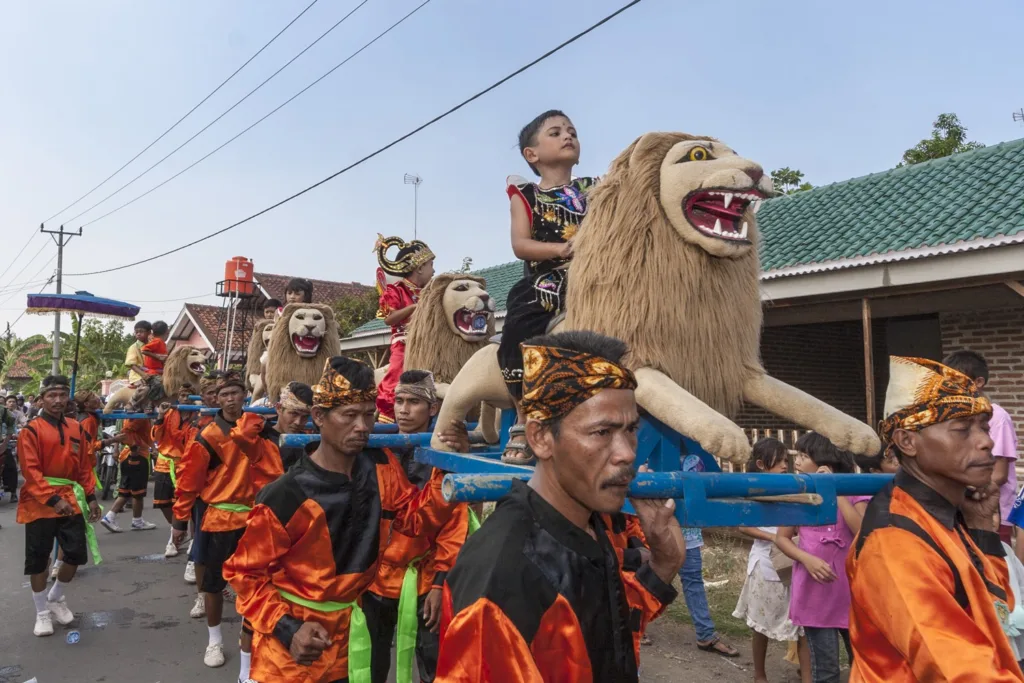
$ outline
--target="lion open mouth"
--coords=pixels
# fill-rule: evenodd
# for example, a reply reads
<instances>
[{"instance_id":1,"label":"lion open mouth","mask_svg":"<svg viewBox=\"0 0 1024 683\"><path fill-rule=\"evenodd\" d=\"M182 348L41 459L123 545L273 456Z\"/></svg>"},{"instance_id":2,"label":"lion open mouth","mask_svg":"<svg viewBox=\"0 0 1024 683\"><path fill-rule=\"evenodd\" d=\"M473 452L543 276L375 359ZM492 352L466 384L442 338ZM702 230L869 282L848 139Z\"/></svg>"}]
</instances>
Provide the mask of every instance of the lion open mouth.
<instances>
[{"instance_id":1,"label":"lion open mouth","mask_svg":"<svg viewBox=\"0 0 1024 683\"><path fill-rule=\"evenodd\" d=\"M470 336L486 336L488 329L488 313L485 311L474 311L464 308L457 311L454 315L454 322L456 327L460 333Z\"/></svg>"},{"instance_id":2,"label":"lion open mouth","mask_svg":"<svg viewBox=\"0 0 1024 683\"><path fill-rule=\"evenodd\" d=\"M749 206L756 215L764 195L758 191L752 190L741 192L733 192L722 190L700 190L689 195L684 201L683 212L687 220L702 233L712 237L729 241L748 242L748 222L743 220L743 215Z\"/></svg>"},{"instance_id":3,"label":"lion open mouth","mask_svg":"<svg viewBox=\"0 0 1024 683\"><path fill-rule=\"evenodd\" d=\"M318 352L321 342L321 338L313 335L301 336L303 335L293 334L292 339L293 344L299 356L313 356Z\"/></svg>"},{"instance_id":4,"label":"lion open mouth","mask_svg":"<svg viewBox=\"0 0 1024 683\"><path fill-rule=\"evenodd\" d=\"M205 364L198 362L189 364L189 369L192 374L201 375L205 372Z\"/></svg>"}]
</instances>

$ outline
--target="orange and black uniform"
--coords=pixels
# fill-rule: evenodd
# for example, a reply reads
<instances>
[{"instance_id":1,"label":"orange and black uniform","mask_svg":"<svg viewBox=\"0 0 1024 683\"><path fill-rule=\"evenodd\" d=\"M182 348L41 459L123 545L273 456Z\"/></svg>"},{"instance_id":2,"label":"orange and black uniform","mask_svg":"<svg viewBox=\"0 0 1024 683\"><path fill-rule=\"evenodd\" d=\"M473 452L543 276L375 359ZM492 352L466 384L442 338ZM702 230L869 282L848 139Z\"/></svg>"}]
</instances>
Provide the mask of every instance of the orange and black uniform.
<instances>
[{"instance_id":1,"label":"orange and black uniform","mask_svg":"<svg viewBox=\"0 0 1024 683\"><path fill-rule=\"evenodd\" d=\"M923 681L951 681L1005 683L1024 681L1024 676L1014 657L999 616L1001 610L1007 618L1014 605L1003 548L996 532L968 529L959 510L931 488L902 470L890 485L875 496L869 504L853 551L846 560L852 595L850 634L854 655L850 683L895 683Z\"/></svg>"},{"instance_id":2,"label":"orange and black uniform","mask_svg":"<svg viewBox=\"0 0 1024 683\"><path fill-rule=\"evenodd\" d=\"M18 503L17 522L25 525L25 575L33 575L45 572L55 539L64 553L64 561L71 565L82 565L88 562L84 510L80 509L73 489L70 485L54 486L46 481L46 477L65 479L77 482L84 488L87 502L95 501L95 481L91 467L84 459L87 449L85 439L78 421L64 417L56 419L44 412L29 422L19 433L17 449L20 467L25 480ZM60 517L54 508L61 499L78 511L73 516Z\"/></svg>"},{"instance_id":3,"label":"orange and black uniform","mask_svg":"<svg viewBox=\"0 0 1024 683\"><path fill-rule=\"evenodd\" d=\"M259 415L254 413L244 413L231 430L230 436L250 459L251 473L254 489L254 493L258 494L265 486L280 477L284 472L279 445L281 435L270 423Z\"/></svg>"},{"instance_id":4,"label":"orange and black uniform","mask_svg":"<svg viewBox=\"0 0 1024 683\"><path fill-rule=\"evenodd\" d=\"M569 521L526 484L516 480L509 495L503 499L478 532L467 541L445 585L442 607L441 645L435 682L516 682L569 681L576 683L638 681L638 656L635 636L675 598L677 591L661 580L646 562L634 572L623 572L601 515L590 516L596 539Z\"/></svg>"},{"instance_id":5,"label":"orange and black uniform","mask_svg":"<svg viewBox=\"0 0 1024 683\"><path fill-rule=\"evenodd\" d=\"M347 680L350 607L336 611L320 611L285 598L282 591L307 602L356 603L376 577L380 558L392 533L431 537L447 522L454 509L442 502L439 476L432 479L422 492L409 482L397 462L380 450L366 450L356 457L351 477L319 467L310 457L302 457L287 473L261 491L236 552L224 566L224 572L237 594L236 608L255 630L252 649L251 679L259 681L282 681L310 683L331 683ZM330 635L331 644L311 667L297 665L289 651L292 638L305 620L320 623Z\"/></svg>"},{"instance_id":6,"label":"orange and black uniform","mask_svg":"<svg viewBox=\"0 0 1024 683\"><path fill-rule=\"evenodd\" d=\"M86 451L83 455L84 461L92 470L97 465L96 454L101 438L101 432L99 420L95 413L83 412L78 415L78 421L85 441L87 445Z\"/></svg>"},{"instance_id":7,"label":"orange and black uniform","mask_svg":"<svg viewBox=\"0 0 1024 683\"><path fill-rule=\"evenodd\" d=\"M154 495L153 508L173 508L175 488L171 472L172 464L176 475L178 465L192 439L198 431L194 423L195 413L182 412L173 407L153 422L152 437L156 444L158 455L153 467L154 477Z\"/></svg>"},{"instance_id":8,"label":"orange and black uniform","mask_svg":"<svg viewBox=\"0 0 1024 683\"><path fill-rule=\"evenodd\" d=\"M118 492L120 497L129 497L144 498L147 491L149 471L149 450L153 444L152 427L151 421L147 419L126 419L121 433L124 447L119 455L121 478Z\"/></svg>"},{"instance_id":9,"label":"orange and black uniform","mask_svg":"<svg viewBox=\"0 0 1024 683\"><path fill-rule=\"evenodd\" d=\"M250 454L245 453L230 436L235 423L226 420L219 410L213 421L200 431L191 442L181 460L177 475L176 499L173 508L173 528L186 531L194 506L199 512L197 529L202 529L194 541L201 546L196 550L195 561L206 566L200 591L219 594L227 585L221 573L224 562L233 552L245 528L247 515L254 503L255 494L250 467Z\"/></svg>"},{"instance_id":10,"label":"orange and black uniform","mask_svg":"<svg viewBox=\"0 0 1024 683\"><path fill-rule=\"evenodd\" d=\"M426 596L432 588L441 588L468 535L469 527L468 508L464 503L455 507L451 518L437 534L425 534L414 537L393 533L382 556L376 579L363 596L363 606L372 643L372 683L385 683L388 678L392 658L391 649L398 621L401 591L408 567L414 563L417 570L417 612L416 655L420 680L426 683L433 681L438 652L438 636L425 626L423 615L423 604ZM434 477L434 468L414 461L412 450L402 452L400 456L385 448L385 453L402 468L410 482L422 490Z\"/></svg>"}]
</instances>

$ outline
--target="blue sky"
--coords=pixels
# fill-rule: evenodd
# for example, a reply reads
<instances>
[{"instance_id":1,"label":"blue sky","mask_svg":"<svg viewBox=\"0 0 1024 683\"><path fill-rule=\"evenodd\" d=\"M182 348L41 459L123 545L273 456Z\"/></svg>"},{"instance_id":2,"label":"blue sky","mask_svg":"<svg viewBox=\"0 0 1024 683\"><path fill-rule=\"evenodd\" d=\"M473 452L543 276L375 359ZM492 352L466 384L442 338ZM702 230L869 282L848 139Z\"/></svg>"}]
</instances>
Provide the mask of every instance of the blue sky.
<instances>
[{"instance_id":1,"label":"blue sky","mask_svg":"<svg viewBox=\"0 0 1024 683\"><path fill-rule=\"evenodd\" d=\"M438 270L454 269L469 255L478 268L512 260L504 179L508 174L530 174L514 146L519 128L547 107L565 109L579 129L583 152L578 174L601 174L616 154L644 131L676 130L716 136L767 168L798 167L815 186L892 168L906 148L928 134L937 113L954 111L968 127L970 138L989 144L1024 136L1010 113L1024 105L1018 44L1024 5L1010 0L973 3L934 1L835 3L800 1L777 3L645 0L584 39L440 123L286 206L206 243L154 263L109 275L67 278L67 287L142 303L145 318L174 320L184 297L208 303L227 257L246 255L263 271L371 284L376 263L371 251L376 233L412 235L413 189L402 184L403 173L420 173L419 234L438 254ZM58 1L10 4L0 25L0 145L0 270L40 222L108 176L195 104L299 12L310 0ZM192 170L126 209L87 227L66 251L66 273L89 271L150 256L237 221L347 165L494 82L620 6L623 0L581 2L433 0L414 16L280 112ZM423 0L373 0L256 94L154 171L99 208L66 225L71 229L138 195L207 153L340 61ZM47 225L52 228L105 196L204 126L356 5L358 0L320 0L304 17L165 139L100 190ZM7 285L47 277L52 246L28 263L44 242L37 236L0 283L0 328L17 317L25 298ZM47 331L53 322L26 315L14 330L20 334Z\"/></svg>"}]
</instances>

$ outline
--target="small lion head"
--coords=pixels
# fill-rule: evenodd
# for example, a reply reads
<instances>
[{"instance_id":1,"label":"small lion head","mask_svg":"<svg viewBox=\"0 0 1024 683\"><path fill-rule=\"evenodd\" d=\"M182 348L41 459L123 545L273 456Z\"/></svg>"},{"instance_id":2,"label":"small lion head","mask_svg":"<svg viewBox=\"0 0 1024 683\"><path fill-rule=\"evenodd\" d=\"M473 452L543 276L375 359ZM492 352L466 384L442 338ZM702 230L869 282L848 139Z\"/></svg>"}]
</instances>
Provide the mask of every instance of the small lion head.
<instances>
[{"instance_id":1,"label":"small lion head","mask_svg":"<svg viewBox=\"0 0 1024 683\"><path fill-rule=\"evenodd\" d=\"M176 345L167 358L164 369L163 381L170 395L176 395L180 387L185 384L190 384L196 389L199 385L199 381L206 369L206 356L200 349L187 345Z\"/></svg>"},{"instance_id":2,"label":"small lion head","mask_svg":"<svg viewBox=\"0 0 1024 683\"><path fill-rule=\"evenodd\" d=\"M651 133L638 138L629 153L628 164L631 169L658 169L659 177L649 179L654 182L661 208L680 238L701 248L712 256L720 258L738 258L756 249L757 231L755 217L762 201L773 193L772 183L759 164L739 156L730 147L711 137L697 137L679 133Z\"/></svg>"},{"instance_id":3,"label":"small lion head","mask_svg":"<svg viewBox=\"0 0 1024 683\"><path fill-rule=\"evenodd\" d=\"M303 358L314 358L318 353L327 329L327 322L323 312L314 308L299 307L295 309L287 319L287 323L291 341L297 355Z\"/></svg>"},{"instance_id":4,"label":"small lion head","mask_svg":"<svg viewBox=\"0 0 1024 683\"><path fill-rule=\"evenodd\" d=\"M493 321L495 305L482 282L475 278L457 278L450 281L444 289L442 301L448 324L452 331L468 343L487 338L493 334Z\"/></svg>"}]
</instances>

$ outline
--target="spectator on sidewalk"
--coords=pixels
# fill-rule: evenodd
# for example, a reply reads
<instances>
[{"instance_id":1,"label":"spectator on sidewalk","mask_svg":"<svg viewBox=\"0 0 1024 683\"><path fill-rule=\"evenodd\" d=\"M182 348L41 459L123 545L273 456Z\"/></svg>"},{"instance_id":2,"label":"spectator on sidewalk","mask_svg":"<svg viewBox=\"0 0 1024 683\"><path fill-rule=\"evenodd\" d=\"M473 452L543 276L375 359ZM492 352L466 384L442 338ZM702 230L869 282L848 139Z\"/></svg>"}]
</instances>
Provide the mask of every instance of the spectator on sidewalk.
<instances>
[{"instance_id":1,"label":"spectator on sidewalk","mask_svg":"<svg viewBox=\"0 0 1024 683\"><path fill-rule=\"evenodd\" d=\"M1017 458L1017 441L1015 429L1011 418L1003 408L992 402L992 416L989 422L989 435L993 441L992 454L995 458L992 482L1000 489L1000 522L999 533L1001 541L1008 544L1012 542L1014 526L1008 521L1017 493L1017 482L1015 465ZM966 375L974 380L975 385L982 396L987 396L990 374L987 362L981 354L967 350L961 350L952 353L945 358L943 364Z\"/></svg>"}]
</instances>

